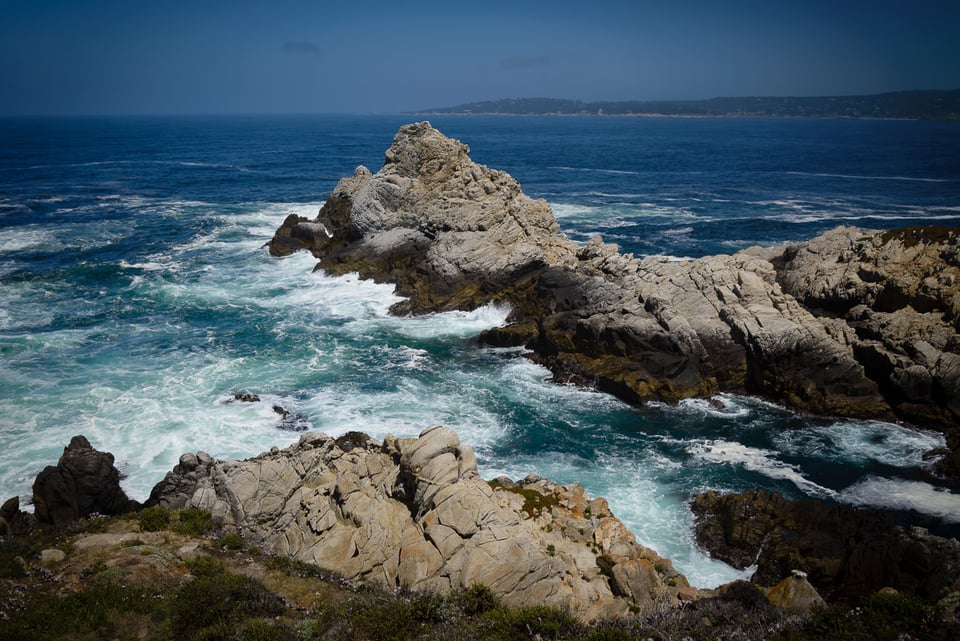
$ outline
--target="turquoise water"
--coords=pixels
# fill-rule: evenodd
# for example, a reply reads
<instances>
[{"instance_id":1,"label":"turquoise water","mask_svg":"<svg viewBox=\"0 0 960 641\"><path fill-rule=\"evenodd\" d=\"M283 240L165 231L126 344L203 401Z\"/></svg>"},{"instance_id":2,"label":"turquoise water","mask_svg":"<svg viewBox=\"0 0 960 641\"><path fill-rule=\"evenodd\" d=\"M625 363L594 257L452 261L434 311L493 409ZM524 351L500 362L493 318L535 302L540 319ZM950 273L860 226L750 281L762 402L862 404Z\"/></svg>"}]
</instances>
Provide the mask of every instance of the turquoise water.
<instances>
[{"instance_id":1,"label":"turquoise water","mask_svg":"<svg viewBox=\"0 0 960 641\"><path fill-rule=\"evenodd\" d=\"M480 330L503 323L509 310L494 308L402 319L386 313L397 299L390 286L311 272L315 261L305 254L273 260L262 247L289 213L313 217L336 181L362 163L376 171L396 129L410 117L152 118L0 121L0 498L19 494L26 503L35 473L56 460L72 434L85 434L96 447L115 453L129 495L142 500L185 451L204 450L219 458L244 457L297 440L298 430L413 435L434 424L448 425L477 450L482 475L522 477L531 471L564 482L580 481L591 494L605 496L642 542L669 557L698 585L713 585L738 575L693 546L688 500L695 491L767 488L788 494L900 509L915 522L952 532L960 518L960 497L931 476L922 454L944 442L936 433L884 423L801 417L760 399L720 396L721 409L705 401L634 408L597 392L555 384L519 350L489 349L474 340ZM470 144L475 160L512 173L528 193L550 201L565 233L580 242L597 233L638 255L696 256L806 238L840 223L882 228L921 223L960 224L960 124L840 121L452 117L433 121L437 128ZM231 402L237 392L257 393L262 403ZM293 413L284 421L271 406L277 404Z\"/></svg>"}]
</instances>

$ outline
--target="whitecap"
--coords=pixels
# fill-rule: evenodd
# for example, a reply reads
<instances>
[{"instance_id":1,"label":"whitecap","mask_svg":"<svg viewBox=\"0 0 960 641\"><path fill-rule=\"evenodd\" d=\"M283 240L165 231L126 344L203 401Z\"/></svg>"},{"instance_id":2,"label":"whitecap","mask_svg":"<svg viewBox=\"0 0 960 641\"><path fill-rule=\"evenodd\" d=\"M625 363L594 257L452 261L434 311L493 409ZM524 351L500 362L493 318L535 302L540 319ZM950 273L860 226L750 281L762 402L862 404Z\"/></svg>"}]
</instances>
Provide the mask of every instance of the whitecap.
<instances>
[{"instance_id":1,"label":"whitecap","mask_svg":"<svg viewBox=\"0 0 960 641\"><path fill-rule=\"evenodd\" d=\"M389 327L401 335L413 338L427 338L443 336L458 336L465 337L477 335L483 330L504 326L511 310L509 306L496 303L490 303L470 311L452 311L412 317L388 317L381 320L379 325Z\"/></svg>"},{"instance_id":2,"label":"whitecap","mask_svg":"<svg viewBox=\"0 0 960 641\"><path fill-rule=\"evenodd\" d=\"M796 466L778 460L774 451L747 446L739 443L720 440L693 441L685 450L693 456L710 463L723 465L740 466L748 470L762 474L770 478L789 481L802 491L813 496L834 498L836 494L835 490L821 486L806 478Z\"/></svg>"},{"instance_id":3,"label":"whitecap","mask_svg":"<svg viewBox=\"0 0 960 641\"><path fill-rule=\"evenodd\" d=\"M956 182L954 179L946 179L923 177L895 176L858 175L850 174L842 174L818 172L809 172L791 171L785 173L789 175L835 178L854 180L900 181L911 182L939 183Z\"/></svg>"},{"instance_id":4,"label":"whitecap","mask_svg":"<svg viewBox=\"0 0 960 641\"><path fill-rule=\"evenodd\" d=\"M960 523L960 495L924 482L885 478L871 476L842 491L839 496L840 500L852 504L886 509L911 510L939 518L950 523Z\"/></svg>"},{"instance_id":5,"label":"whitecap","mask_svg":"<svg viewBox=\"0 0 960 641\"><path fill-rule=\"evenodd\" d=\"M931 450L945 446L945 439L941 434L878 421L841 421L827 426L820 425L780 431L774 437L780 448L789 453L797 455L822 458L861 465L872 461L896 467L917 467L925 465L924 455Z\"/></svg>"}]
</instances>

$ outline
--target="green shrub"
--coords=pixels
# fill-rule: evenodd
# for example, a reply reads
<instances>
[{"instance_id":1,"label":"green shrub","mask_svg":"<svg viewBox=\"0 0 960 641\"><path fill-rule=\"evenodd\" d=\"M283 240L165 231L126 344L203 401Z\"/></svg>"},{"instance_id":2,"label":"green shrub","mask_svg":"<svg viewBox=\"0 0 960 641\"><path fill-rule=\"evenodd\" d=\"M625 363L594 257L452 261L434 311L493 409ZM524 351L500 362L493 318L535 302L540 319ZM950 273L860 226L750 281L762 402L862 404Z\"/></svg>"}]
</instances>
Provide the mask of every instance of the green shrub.
<instances>
[{"instance_id":1,"label":"green shrub","mask_svg":"<svg viewBox=\"0 0 960 641\"><path fill-rule=\"evenodd\" d=\"M486 586L481 584L474 584L468 587L462 587L452 592L447 598L466 616L471 617L479 616L500 607L500 602L490 589Z\"/></svg>"},{"instance_id":2,"label":"green shrub","mask_svg":"<svg viewBox=\"0 0 960 641\"><path fill-rule=\"evenodd\" d=\"M960 625L944 621L937 613L935 608L912 596L893 593L878 593L865 599L857 606L835 604L818 611L800 627L783 631L779 638L789 641L800 641L827 638L843 641L892 641L900 639L913 639L944 640L960 638Z\"/></svg>"},{"instance_id":3,"label":"green shrub","mask_svg":"<svg viewBox=\"0 0 960 641\"><path fill-rule=\"evenodd\" d=\"M282 600L255 579L229 572L213 563L206 561L189 567L196 578L183 585L171 599L169 624L171 637L175 639L210 639L227 637L230 630L235 623L249 618L272 617L278 616L285 611Z\"/></svg>"},{"instance_id":4,"label":"green shrub","mask_svg":"<svg viewBox=\"0 0 960 641\"><path fill-rule=\"evenodd\" d=\"M0 537L0 578L21 578L25 577L24 563L31 558L39 554L39 548L26 540L15 537Z\"/></svg>"},{"instance_id":5,"label":"green shrub","mask_svg":"<svg viewBox=\"0 0 960 641\"><path fill-rule=\"evenodd\" d=\"M141 588L125 587L111 581L96 581L81 591L60 596L53 595L27 609L11 620L0 623L0 639L23 641L45 640L94 641L117 638L136 638L136 632L149 620L157 606L157 592Z\"/></svg>"},{"instance_id":6,"label":"green shrub","mask_svg":"<svg viewBox=\"0 0 960 641\"><path fill-rule=\"evenodd\" d=\"M165 529L169 526L171 519L169 511L162 507L156 506L143 509L139 514L138 519L139 525L141 530L147 532L153 532Z\"/></svg>"},{"instance_id":7,"label":"green shrub","mask_svg":"<svg viewBox=\"0 0 960 641\"><path fill-rule=\"evenodd\" d=\"M218 545L223 548L236 551L244 549L245 545L243 539L239 533L232 532L224 535L218 540Z\"/></svg>"},{"instance_id":8,"label":"green shrub","mask_svg":"<svg viewBox=\"0 0 960 641\"><path fill-rule=\"evenodd\" d=\"M490 612L487 617L493 624L494 638L500 641L525 640L536 637L546 640L565 639L577 636L581 631L581 626L577 620L561 609L545 606L529 606L511 609L501 607Z\"/></svg>"},{"instance_id":9,"label":"green shrub","mask_svg":"<svg viewBox=\"0 0 960 641\"><path fill-rule=\"evenodd\" d=\"M172 524L171 529L176 532L188 536L202 536L213 530L216 526L213 517L209 511L192 508L188 508L179 511L177 514L177 520Z\"/></svg>"}]
</instances>

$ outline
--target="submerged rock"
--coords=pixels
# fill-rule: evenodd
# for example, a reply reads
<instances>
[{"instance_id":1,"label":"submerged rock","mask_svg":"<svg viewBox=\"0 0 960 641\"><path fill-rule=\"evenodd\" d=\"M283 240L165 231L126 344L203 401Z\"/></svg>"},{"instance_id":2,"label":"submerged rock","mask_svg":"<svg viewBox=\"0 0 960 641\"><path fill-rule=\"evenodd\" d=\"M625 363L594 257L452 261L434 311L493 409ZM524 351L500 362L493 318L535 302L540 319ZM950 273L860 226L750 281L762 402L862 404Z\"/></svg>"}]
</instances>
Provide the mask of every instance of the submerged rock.
<instances>
[{"instance_id":1,"label":"submerged rock","mask_svg":"<svg viewBox=\"0 0 960 641\"><path fill-rule=\"evenodd\" d=\"M290 215L268 245L273 256L309 249L319 260L318 268L334 274L357 272L363 277L393 283L405 300L394 307L397 314L473 308L497 300L512 305L508 326L487 331L480 338L491 345L525 345L561 380L593 386L630 402L675 401L692 396L710 397L719 391L760 394L794 408L824 414L887 419L900 418L946 431L951 452L940 465L945 473L960 473L960 265L957 234L950 230L876 233L844 228L800 245L674 262L655 257L636 259L595 238L581 248L564 237L547 203L527 197L509 175L472 162L468 147L422 122L401 127L387 153L383 167L374 174L364 167L340 181L314 221Z\"/></svg>"},{"instance_id":2,"label":"submerged rock","mask_svg":"<svg viewBox=\"0 0 960 641\"><path fill-rule=\"evenodd\" d=\"M388 437L381 443L355 432L336 439L317 433L305 433L296 445L242 461L216 461L202 453L182 456L181 461L152 492L150 502L172 509L191 507L209 510L228 525L241 529L246 540L271 551L339 572L349 579L373 580L389 587L446 592L458 586L484 584L509 605L548 605L564 607L586 620L650 611L698 596L668 560L643 547L611 512L603 499L589 500L579 485L562 486L533 476L517 484L489 483L478 475L474 453L449 429L434 426L413 439Z\"/></svg>"}]
</instances>

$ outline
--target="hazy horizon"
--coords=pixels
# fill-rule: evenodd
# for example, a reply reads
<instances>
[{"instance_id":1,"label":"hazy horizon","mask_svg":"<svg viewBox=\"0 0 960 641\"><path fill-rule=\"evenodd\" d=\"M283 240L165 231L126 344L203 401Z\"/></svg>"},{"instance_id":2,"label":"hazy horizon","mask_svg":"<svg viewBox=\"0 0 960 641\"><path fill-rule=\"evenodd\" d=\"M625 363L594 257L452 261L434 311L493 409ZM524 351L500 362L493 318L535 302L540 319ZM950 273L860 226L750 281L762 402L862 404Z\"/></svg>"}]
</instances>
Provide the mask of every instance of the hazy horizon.
<instances>
[{"instance_id":1,"label":"hazy horizon","mask_svg":"<svg viewBox=\"0 0 960 641\"><path fill-rule=\"evenodd\" d=\"M547 6L493 0L477 6L431 0L407 6L377 1L351 6L293 0L123 2L106 0L83 3L67 0L1 1L4 17L0 29L0 115L50 115L405 114L487 100L540 97L588 101L703 100L717 97L870 95L896 91L960 89L960 3L943 0L808 1L802 2L741 0L719 3L696 0L662 3L598 0L585 11L583 3L558 0Z\"/></svg>"}]
</instances>

